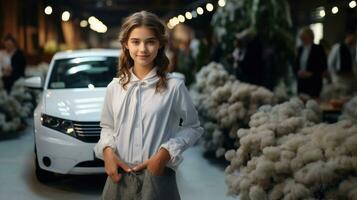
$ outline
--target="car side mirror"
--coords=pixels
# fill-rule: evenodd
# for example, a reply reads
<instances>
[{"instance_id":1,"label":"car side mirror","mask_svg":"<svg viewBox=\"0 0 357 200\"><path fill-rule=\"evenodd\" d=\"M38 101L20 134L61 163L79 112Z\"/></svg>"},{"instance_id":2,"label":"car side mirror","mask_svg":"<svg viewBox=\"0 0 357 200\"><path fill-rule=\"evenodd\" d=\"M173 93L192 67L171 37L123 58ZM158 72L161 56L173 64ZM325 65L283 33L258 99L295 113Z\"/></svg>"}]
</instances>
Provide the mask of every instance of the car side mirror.
<instances>
[{"instance_id":1,"label":"car side mirror","mask_svg":"<svg viewBox=\"0 0 357 200\"><path fill-rule=\"evenodd\" d=\"M43 87L42 80L40 76L33 76L35 77L26 78L24 81L23 85L26 87L32 88L35 89L42 89Z\"/></svg>"}]
</instances>

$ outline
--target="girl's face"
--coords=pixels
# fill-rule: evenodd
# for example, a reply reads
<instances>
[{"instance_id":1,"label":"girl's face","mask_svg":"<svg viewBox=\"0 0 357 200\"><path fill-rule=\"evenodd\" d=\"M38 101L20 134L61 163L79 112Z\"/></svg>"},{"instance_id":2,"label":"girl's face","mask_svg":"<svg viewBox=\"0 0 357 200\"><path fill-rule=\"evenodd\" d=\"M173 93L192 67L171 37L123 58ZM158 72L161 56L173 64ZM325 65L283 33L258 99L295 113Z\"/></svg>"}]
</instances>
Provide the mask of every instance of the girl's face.
<instances>
[{"instance_id":1,"label":"girl's face","mask_svg":"<svg viewBox=\"0 0 357 200\"><path fill-rule=\"evenodd\" d=\"M156 37L153 31L148 28L144 26L140 26L133 29L130 34L127 42L124 46L129 50L130 56L134 62L134 66L148 67L152 68L154 64L153 62L157 55L160 45L159 41Z\"/></svg>"}]
</instances>

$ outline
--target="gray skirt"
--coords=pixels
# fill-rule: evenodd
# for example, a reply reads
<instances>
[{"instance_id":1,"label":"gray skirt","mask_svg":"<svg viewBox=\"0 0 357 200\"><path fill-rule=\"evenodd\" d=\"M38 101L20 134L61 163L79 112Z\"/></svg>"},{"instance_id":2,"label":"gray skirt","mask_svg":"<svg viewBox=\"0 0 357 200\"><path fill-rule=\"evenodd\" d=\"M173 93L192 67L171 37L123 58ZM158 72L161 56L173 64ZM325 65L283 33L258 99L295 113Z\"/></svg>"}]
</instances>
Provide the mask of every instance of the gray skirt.
<instances>
[{"instance_id":1,"label":"gray skirt","mask_svg":"<svg viewBox=\"0 0 357 200\"><path fill-rule=\"evenodd\" d=\"M176 181L176 176L175 171L169 168L165 168L164 174L160 176L156 176L152 174L146 169L142 171L138 172L129 172L131 173L120 172L122 176L119 182L115 183L108 175L103 191L102 198L104 200L169 200L180 200L180 197Z\"/></svg>"}]
</instances>

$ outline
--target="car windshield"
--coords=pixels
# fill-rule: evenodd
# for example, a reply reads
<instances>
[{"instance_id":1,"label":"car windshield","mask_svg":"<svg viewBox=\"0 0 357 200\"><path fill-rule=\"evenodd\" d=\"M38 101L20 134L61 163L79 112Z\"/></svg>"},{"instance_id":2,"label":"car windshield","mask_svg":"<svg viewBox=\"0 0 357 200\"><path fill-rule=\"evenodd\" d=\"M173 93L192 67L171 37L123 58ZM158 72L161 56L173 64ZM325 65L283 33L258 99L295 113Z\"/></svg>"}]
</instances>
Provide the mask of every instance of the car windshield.
<instances>
[{"instance_id":1,"label":"car windshield","mask_svg":"<svg viewBox=\"0 0 357 200\"><path fill-rule=\"evenodd\" d=\"M83 88L106 87L116 74L117 63L118 59L117 57L97 56L91 56L89 57L80 57L68 59L60 59L55 61L52 73L51 74L48 89Z\"/></svg>"}]
</instances>

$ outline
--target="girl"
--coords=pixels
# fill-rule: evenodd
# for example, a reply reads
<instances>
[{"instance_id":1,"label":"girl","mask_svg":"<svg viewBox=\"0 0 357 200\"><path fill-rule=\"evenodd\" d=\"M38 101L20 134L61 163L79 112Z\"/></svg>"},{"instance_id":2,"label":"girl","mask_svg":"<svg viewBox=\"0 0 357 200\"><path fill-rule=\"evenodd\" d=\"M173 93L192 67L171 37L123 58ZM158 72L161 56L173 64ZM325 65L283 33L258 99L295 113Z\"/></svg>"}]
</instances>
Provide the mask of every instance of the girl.
<instances>
[{"instance_id":1,"label":"girl","mask_svg":"<svg viewBox=\"0 0 357 200\"><path fill-rule=\"evenodd\" d=\"M114 78L107 88L102 113L100 124L102 128L99 142L95 146L96 156L103 159L105 164L105 170L108 175L102 196L103 199L128 200L134 199L141 200L173 200L180 199L175 176L175 171L183 159L182 152L194 144L202 134L203 130L200 126L197 113L183 81L167 73L169 61L165 54L165 47L168 41L165 27L156 15L142 10L126 18L121 28L119 39L122 47L122 52L119 59L118 78ZM180 119L184 120L180 126Z\"/></svg>"}]
</instances>

